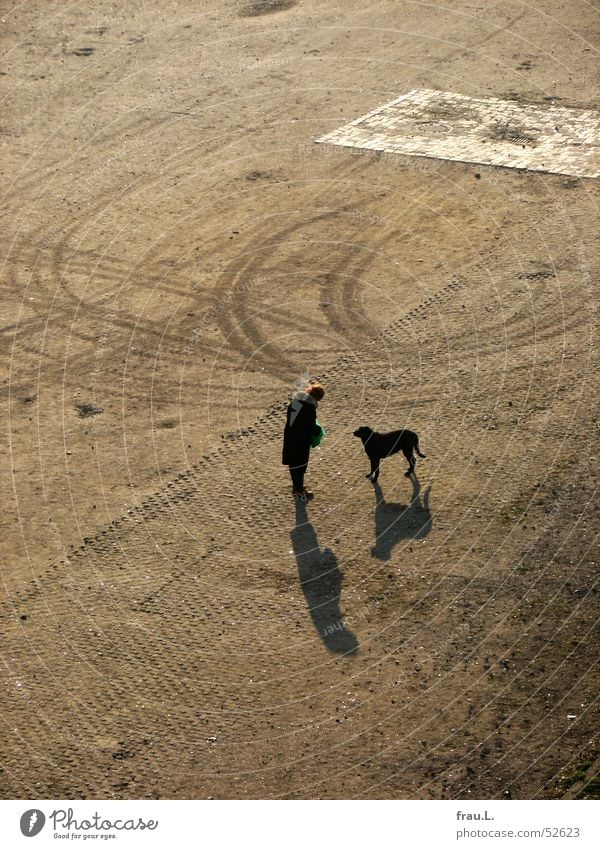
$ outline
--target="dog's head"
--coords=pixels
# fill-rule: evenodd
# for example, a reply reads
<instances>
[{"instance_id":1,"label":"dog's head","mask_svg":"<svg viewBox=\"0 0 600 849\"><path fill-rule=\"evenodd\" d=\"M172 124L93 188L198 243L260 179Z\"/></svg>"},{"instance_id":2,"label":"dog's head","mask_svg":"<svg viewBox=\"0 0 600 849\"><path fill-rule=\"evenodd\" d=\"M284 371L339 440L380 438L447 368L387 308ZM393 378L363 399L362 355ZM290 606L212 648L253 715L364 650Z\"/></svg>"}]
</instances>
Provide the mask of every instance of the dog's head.
<instances>
[{"instance_id":1,"label":"dog's head","mask_svg":"<svg viewBox=\"0 0 600 849\"><path fill-rule=\"evenodd\" d=\"M373 432L371 428L366 426L362 426L353 432L353 436L360 438L364 442L370 437Z\"/></svg>"}]
</instances>

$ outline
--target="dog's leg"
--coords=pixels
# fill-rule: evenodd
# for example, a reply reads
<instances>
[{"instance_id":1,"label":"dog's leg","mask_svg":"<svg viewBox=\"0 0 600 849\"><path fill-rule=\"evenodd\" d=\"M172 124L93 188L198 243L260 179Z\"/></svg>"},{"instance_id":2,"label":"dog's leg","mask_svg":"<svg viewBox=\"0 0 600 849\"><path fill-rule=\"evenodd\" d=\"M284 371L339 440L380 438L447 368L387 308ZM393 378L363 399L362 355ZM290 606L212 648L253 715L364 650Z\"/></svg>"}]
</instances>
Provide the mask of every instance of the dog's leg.
<instances>
[{"instance_id":1,"label":"dog's leg","mask_svg":"<svg viewBox=\"0 0 600 849\"><path fill-rule=\"evenodd\" d=\"M374 483L377 481L379 474L379 458L370 457L371 469L370 473L368 473L366 477L372 482Z\"/></svg>"},{"instance_id":2,"label":"dog's leg","mask_svg":"<svg viewBox=\"0 0 600 849\"><path fill-rule=\"evenodd\" d=\"M412 448L404 448L403 453L406 459L409 464L409 468L405 474L405 476L409 477L413 474L415 466L415 462L416 462L414 457Z\"/></svg>"}]
</instances>

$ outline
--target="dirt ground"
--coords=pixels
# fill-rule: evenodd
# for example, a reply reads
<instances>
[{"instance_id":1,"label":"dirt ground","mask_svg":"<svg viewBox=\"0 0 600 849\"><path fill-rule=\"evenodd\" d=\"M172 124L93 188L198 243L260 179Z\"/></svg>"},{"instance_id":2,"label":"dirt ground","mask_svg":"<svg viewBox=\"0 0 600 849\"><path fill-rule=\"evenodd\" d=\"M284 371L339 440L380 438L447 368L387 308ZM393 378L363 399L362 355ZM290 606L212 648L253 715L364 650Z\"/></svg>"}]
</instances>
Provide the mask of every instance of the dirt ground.
<instances>
[{"instance_id":1,"label":"dirt ground","mask_svg":"<svg viewBox=\"0 0 600 849\"><path fill-rule=\"evenodd\" d=\"M421 88L598 109L598 8L587 2L325 2L52 2L1 3L2 184L1 409L3 721L0 793L6 798L532 798L597 795L598 615L596 534L598 529L597 181L564 176L343 150L312 140L409 90ZM306 367L328 387L319 413L328 437L312 457L308 475L318 497L306 507L293 504L280 454L284 410L295 376ZM383 431L404 425L417 430L426 455L412 483L397 458L384 463L377 490L364 479L368 463L351 430L364 423Z\"/></svg>"}]
</instances>

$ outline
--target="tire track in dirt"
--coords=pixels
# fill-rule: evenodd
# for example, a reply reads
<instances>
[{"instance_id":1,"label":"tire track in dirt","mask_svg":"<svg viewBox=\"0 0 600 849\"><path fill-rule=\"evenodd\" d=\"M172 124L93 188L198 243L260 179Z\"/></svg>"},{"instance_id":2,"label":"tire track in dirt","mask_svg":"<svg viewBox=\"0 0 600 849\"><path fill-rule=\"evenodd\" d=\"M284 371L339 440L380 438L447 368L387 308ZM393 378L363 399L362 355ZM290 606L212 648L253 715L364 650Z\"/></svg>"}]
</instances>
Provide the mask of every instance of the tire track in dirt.
<instances>
[{"instance_id":1,"label":"tire track in dirt","mask_svg":"<svg viewBox=\"0 0 600 849\"><path fill-rule=\"evenodd\" d=\"M111 639L83 637L78 622L68 626L65 645L97 676L112 676L88 708L85 702L76 707L80 733L50 747L58 761L76 766L66 747L86 747L93 764L86 768L88 791L115 793L133 781L151 794L152 774L161 771L172 794L203 793L208 786L227 795L260 795L265 776L286 796L323 786L322 763L341 757L339 793L369 785L374 769L394 793L398 780L393 764L386 768L377 727L387 740L395 738L385 694L408 688L400 703L424 697L412 675L406 680L407 649L401 649L409 634L431 643L427 651L439 664L445 652L443 632L456 633L474 593L473 577L477 575L478 597L509 609L523 593L523 579L505 580L501 600L496 594L497 579L483 561L454 576L442 566L452 560L452 537L491 481L472 470L474 491L454 492L454 504L435 495L452 489L452 457L457 451L452 433L460 417L472 432L478 411L469 400L468 378L455 399L444 400L444 419L434 427L418 428L433 448L424 470L434 478L434 531L427 538L415 543L416 528L403 528L397 539L392 567L368 561L373 519L371 501L365 504L354 482L363 472L364 457L335 434L348 430L362 405L351 411L339 400L327 465L346 476L349 461L353 470L348 492L331 474L318 489L329 488L333 507L310 506L316 528L303 530L310 555L307 567L322 594L342 592L336 609L360 635L360 651L347 669L348 658L326 656L307 620L306 603L292 573L280 568L286 561L285 535L274 542L273 528L290 526L289 503L271 488L281 421L281 404L273 405L253 427L226 436L220 447L75 552L70 563L55 564L19 602L27 601L33 622L48 608L47 627L62 623L75 602L92 627L111 620ZM381 335L394 366L390 378L397 379L396 360L422 361L416 389L426 391L420 421L440 407L449 349L457 357L472 350L470 334L462 334L466 348L459 348L445 326L461 320L460 300L486 290L485 271L469 280L456 280ZM426 726L408 723L400 738L404 759L411 764L413 793L431 785L431 764L441 774L452 760L437 719L424 707ZM370 408L389 421L413 406L414 398L393 399L382 375L382 350L375 345L354 353L369 387ZM526 480L544 476L544 450L536 447L536 432L519 449L526 462L521 474L500 473L506 499L518 494ZM477 551L500 551L507 532L487 520L486 531L479 531L471 557L477 561ZM353 360L347 354L323 377L332 385L356 383ZM336 699L344 687L357 694L341 728L334 719ZM498 438L486 429L473 446L480 457L489 459ZM434 759L419 755L416 733L427 726L430 747L439 746ZM295 761L295 780L286 784L285 769L271 760L279 750ZM143 728L131 686L142 671L145 710ZM479 333L496 334L497 321L479 305ZM410 567L410 547L432 546L416 574ZM492 345L478 368L489 380L498 368ZM45 765L56 787L73 788L73 778ZM190 745L190 736L193 752L177 767L168 751ZM526 371L510 395L515 399L529 395ZM470 722L462 733L476 743L482 736L482 726ZM467 616L472 635L489 627L473 613ZM443 706L450 703L437 684L428 697ZM423 585L419 574L439 557L441 562ZM248 469L251 492L240 490L240 469ZM402 686L394 683L394 656L401 658ZM390 612L382 618L372 603L388 599ZM191 634L210 633L210 645L197 646ZM467 687L469 667L465 664L453 674ZM109 734L99 734L98 714L108 719ZM527 302L526 294L515 291L513 310ZM168 692L172 719L165 721L163 703ZM399 473L386 465L384 487ZM450 526L446 535L436 536L443 517ZM50 699L51 716L65 711ZM259 674L256 682L247 680L254 667ZM58 667L68 681L70 665ZM434 624L437 604L443 625ZM340 542L328 553L334 534ZM380 683L369 692L374 675ZM252 661L246 647L252 639ZM445 792L433 782L433 793ZM317 699L319 710L307 709ZM436 461L442 445L447 453Z\"/></svg>"},{"instance_id":2,"label":"tire track in dirt","mask_svg":"<svg viewBox=\"0 0 600 849\"><path fill-rule=\"evenodd\" d=\"M434 308L440 314L448 299L453 297L455 293L465 288L466 280L453 280L435 295L429 297L421 304L380 333L385 344L390 346L399 338L404 338L404 331L410 328L415 319L424 319ZM170 504L174 496L171 492L171 486L177 492L182 482L191 479L194 470L208 466L221 458L223 448L211 453L179 475L156 494L150 497L148 503L153 504L157 498L166 504ZM252 426L225 436L226 441L246 439L261 430L267 423L271 424L269 439L279 438L279 421L273 427L273 419L281 416L281 405L278 401L273 407ZM512 309L512 316L503 315L496 323L486 315L487 325L492 337L497 326L509 327L522 321L520 307L515 300ZM442 337L447 348L459 353L462 345L471 345L472 337L470 331L464 334L453 333ZM510 337L511 346L517 341L527 340L531 339L531 328L527 326L529 319L525 317L526 327L519 335ZM537 322L536 329L538 334L543 330L548 330L552 336L558 327L553 318L547 325ZM339 366L322 375L324 380L332 379L339 370ZM570 325L562 325L566 330L578 327L584 319L579 318ZM581 303L571 300L573 311L581 311ZM552 303L547 299L547 311L552 312ZM346 357L342 357L339 363L343 366L347 361ZM126 520L128 516L122 516L117 522ZM515 353L515 349L511 347L511 356Z\"/></svg>"},{"instance_id":3,"label":"tire track in dirt","mask_svg":"<svg viewBox=\"0 0 600 849\"><path fill-rule=\"evenodd\" d=\"M332 182L341 178L348 181L360 167L342 163L327 181L317 183L315 188L303 196L303 208L297 212L302 220L280 225L280 216L260 222L260 229L241 255L227 265L215 290L219 303L231 303L230 310L219 311L218 323L224 338L247 361L259 352L259 364L287 381L289 374L298 370L298 364L286 356L283 349L274 345L271 340L282 330L297 328L302 321L302 311L296 309L295 313L282 312L280 303L276 304L266 330L261 329L255 315L263 318L266 307L258 312L248 305L253 294L247 282L265 278L265 271L276 256L280 247L293 245L295 237L310 231L317 225L337 220L339 210L319 209L330 197ZM357 338L356 322L351 322L345 314L335 331L344 339L352 340ZM333 268L347 269L348 258L346 253ZM356 304L356 314L366 323L367 319L361 306ZM285 256L285 268L295 265L293 256ZM368 266L368 259L355 271L355 277ZM326 290L325 299L332 303L331 292ZM299 257L303 256L304 246L299 244ZM283 288L281 293L285 298L289 297ZM230 298L234 291L237 298ZM353 250L349 245L345 250ZM358 284L353 282L352 289ZM316 206L317 212L311 211Z\"/></svg>"},{"instance_id":4,"label":"tire track in dirt","mask_svg":"<svg viewBox=\"0 0 600 849\"><path fill-rule=\"evenodd\" d=\"M518 308L534 318L526 297L517 293L505 312L518 368L502 362L502 317L483 315L475 337L481 305L461 317L459 293L470 311L472 290L488 291L479 271L464 262L456 292L440 305L450 318L433 321L427 306L392 334L363 353L361 342L328 374L331 388L324 411L330 439L312 462L319 500L307 511L314 529L305 528L300 543L317 554L310 560L288 556L287 533L295 521L285 496L272 492L278 454L283 403L272 407L265 423L224 440L223 448L145 501L145 516L134 510L90 539L72 561L39 573L29 607L10 612L10 646L23 661L24 681L15 663L7 671L7 739L15 774L6 780L37 798L44 786L52 796L124 795L203 794L300 796L302 788L318 787L326 797L355 794L384 778L392 796L420 790L457 799L459 786L448 779L448 767L488 733L494 736L479 760L488 774L509 749L498 713L516 702L510 688L501 700L493 682L473 689L482 704L490 701L489 715L469 732L470 706L452 713L445 693L483 679L466 658L470 647L478 661L477 644L496 622L476 610L496 600L498 579L511 565L522 543L523 506L552 463L561 459L557 440L538 446L546 428L574 428L564 408L578 403L577 386L568 387L563 400L544 389L563 380L558 361L569 345L580 362L585 358L577 331L586 329L577 312L585 302L579 286L562 319L553 309L551 289L542 291L541 325L518 317ZM425 539L416 541L408 516L408 487L398 466L384 466L384 515L399 523L390 561L383 565L368 558L379 510L362 479L364 458L348 439L351 403L358 397L356 414L389 424L411 420L427 439L429 459L420 469L432 477L433 526ZM317 569L313 584L332 583L328 597L339 589L340 563L344 577L338 609L360 640L360 652L351 659L331 656L308 612L309 597L299 591L297 571ZM498 35L455 31L453 49L431 62L431 68ZM363 290L348 277L346 294L339 273L331 283L331 299L351 306ZM478 782L479 762L460 764L480 792L499 795L506 773L495 784ZM515 505L522 522L502 518L504 533L476 529ZM524 597L536 564L505 589L515 597ZM331 31L310 29L311 46L328 49ZM120 124L107 148L98 136L86 139L105 153L119 148ZM503 446L523 430L524 443L509 459ZM578 410L580 445L589 439L589 420ZM457 423L469 433L469 448L454 442ZM574 362L575 384L587 386L588 374ZM378 77L365 75L366 85L388 84L385 68ZM553 421L537 405L552 394ZM495 477L475 468L471 446ZM234 533L237 549L225 549L222 537ZM553 346L550 332L564 328L567 335ZM290 310L280 310L272 319L289 323ZM379 64L386 56L374 50L365 59ZM534 325L542 343L538 350L530 342ZM155 327L148 328L147 344L156 347ZM281 683L290 668L294 683L286 690ZM499 634L493 648L503 656L504 638ZM258 320L256 340L270 337ZM481 85L486 76L474 73L469 84ZM336 481L329 472L337 467L347 480ZM505 410L507 399L518 407L518 416ZM434 624L437 599L444 625ZM229 361L235 370L240 359L232 348ZM239 343L252 349L255 341L241 335ZM534 358L546 371L532 375ZM361 376L367 380L366 399L361 398ZM335 317L344 328L345 307ZM447 602L457 600L456 620ZM492 569L483 561L498 553ZM460 729L449 744L448 729ZM487 672L496 675L493 656Z\"/></svg>"},{"instance_id":5,"label":"tire track in dirt","mask_svg":"<svg viewBox=\"0 0 600 849\"><path fill-rule=\"evenodd\" d=\"M114 520L108 528L101 531L93 538L86 538L80 547L74 550L74 555L78 556L89 549L95 551L94 542L104 542L105 535L118 529L139 515L143 520L165 514L178 501L185 502L197 492L195 484L190 485L198 471L206 471L219 462L227 451L240 443L254 443L246 451L250 456L253 452L254 446L263 439L271 441L280 438L280 420L282 412L282 402L277 402L250 427L223 435L223 445L205 455L188 469L182 472L155 493ZM389 345L397 336L399 331L409 324L411 320L424 318L420 305L397 322L388 331L384 331L384 336ZM429 299L429 305L441 307L458 291L464 287L465 283L461 281L452 281L437 294ZM323 374L323 379L327 381L337 379L337 372L346 365L346 359L341 357L338 366ZM264 523L264 517L254 514L251 521ZM100 550L105 550L104 543ZM48 576L53 573L48 569Z\"/></svg>"}]
</instances>

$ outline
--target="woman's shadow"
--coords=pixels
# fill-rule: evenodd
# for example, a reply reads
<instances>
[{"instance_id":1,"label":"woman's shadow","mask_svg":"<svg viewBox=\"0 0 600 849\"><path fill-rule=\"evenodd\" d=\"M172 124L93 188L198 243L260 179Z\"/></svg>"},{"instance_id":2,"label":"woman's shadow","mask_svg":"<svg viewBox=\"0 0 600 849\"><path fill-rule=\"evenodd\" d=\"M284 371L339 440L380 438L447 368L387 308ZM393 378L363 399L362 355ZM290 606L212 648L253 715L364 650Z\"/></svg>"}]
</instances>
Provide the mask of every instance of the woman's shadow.
<instances>
[{"instance_id":1,"label":"woman's shadow","mask_svg":"<svg viewBox=\"0 0 600 849\"><path fill-rule=\"evenodd\" d=\"M371 550L371 554L378 559L385 561L390 560L395 545L402 540L412 539L419 540L427 536L431 530L432 520L429 504L431 485L428 486L421 502L421 484L414 473L411 478L413 486L413 491L408 505L386 501L383 492L378 483L373 484L376 499L375 514L375 544Z\"/></svg>"},{"instance_id":2,"label":"woman's shadow","mask_svg":"<svg viewBox=\"0 0 600 849\"><path fill-rule=\"evenodd\" d=\"M340 608L341 587L343 578L334 552L328 548L321 550L316 533L308 518L306 504L296 500L296 524L290 534L292 544L297 564L301 587L307 603L313 624L327 649L336 654L355 654L358 650L358 639L349 629L342 615Z\"/></svg>"}]
</instances>

